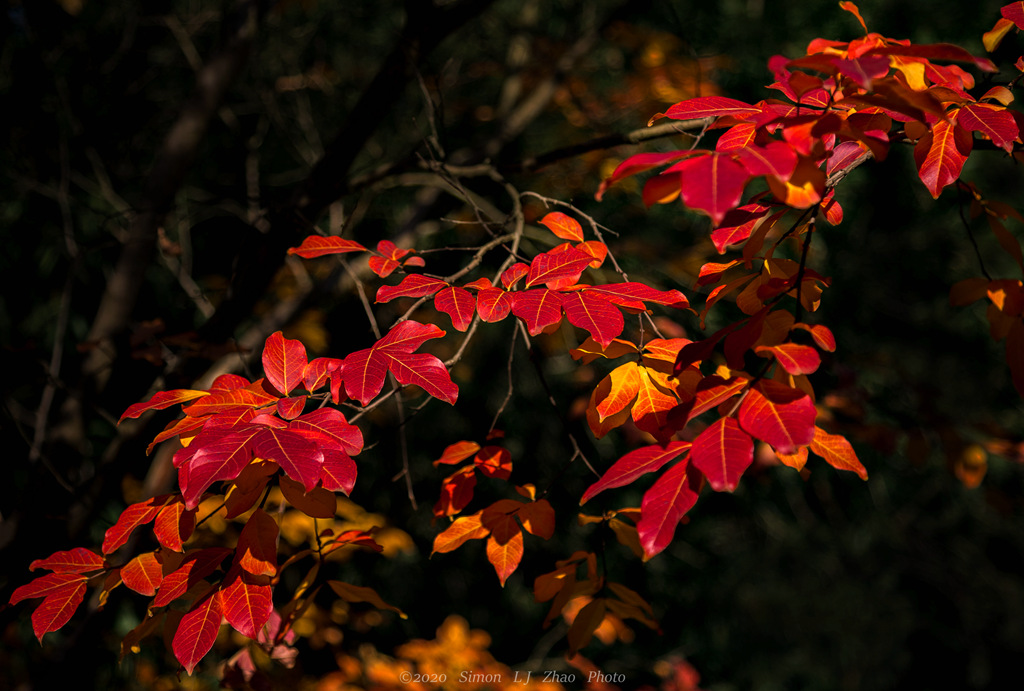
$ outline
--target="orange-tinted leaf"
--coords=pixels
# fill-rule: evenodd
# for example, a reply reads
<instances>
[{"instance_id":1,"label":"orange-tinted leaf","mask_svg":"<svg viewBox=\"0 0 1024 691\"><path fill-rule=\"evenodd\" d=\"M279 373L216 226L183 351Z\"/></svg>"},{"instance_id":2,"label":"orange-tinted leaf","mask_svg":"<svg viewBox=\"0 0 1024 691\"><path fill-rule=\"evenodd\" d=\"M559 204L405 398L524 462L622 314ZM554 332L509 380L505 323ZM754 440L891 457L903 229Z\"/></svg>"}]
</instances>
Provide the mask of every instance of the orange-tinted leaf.
<instances>
[{"instance_id":1,"label":"orange-tinted leaf","mask_svg":"<svg viewBox=\"0 0 1024 691\"><path fill-rule=\"evenodd\" d=\"M434 304L437 309L449 315L454 328L459 331L466 331L472 321L476 307L476 300L470 292L464 288L456 286L450 286L440 291L435 297Z\"/></svg>"},{"instance_id":2,"label":"orange-tinted leaf","mask_svg":"<svg viewBox=\"0 0 1024 691\"><path fill-rule=\"evenodd\" d=\"M518 566L524 553L522 532L517 532L506 542L502 545L492 536L487 539L486 548L487 557L494 567L503 588L508 578Z\"/></svg>"},{"instance_id":3,"label":"orange-tinted leaf","mask_svg":"<svg viewBox=\"0 0 1024 691\"><path fill-rule=\"evenodd\" d=\"M549 502L545 498L524 504L519 510L517 515L523 527L528 532L545 540L553 538L555 527L555 513Z\"/></svg>"},{"instance_id":4,"label":"orange-tinted leaf","mask_svg":"<svg viewBox=\"0 0 1024 691\"><path fill-rule=\"evenodd\" d=\"M433 462L435 466L443 464L447 465L451 465L459 463L468 458L480 450L479 444L469 441L461 441L446 447L441 457Z\"/></svg>"},{"instance_id":5,"label":"orange-tinted leaf","mask_svg":"<svg viewBox=\"0 0 1024 691\"><path fill-rule=\"evenodd\" d=\"M137 527L153 521L161 509L168 501L171 495L163 495L131 505L122 512L114 526L108 529L105 533L102 549L104 555L110 554L126 543L133 530Z\"/></svg>"},{"instance_id":6,"label":"orange-tinted leaf","mask_svg":"<svg viewBox=\"0 0 1024 691\"><path fill-rule=\"evenodd\" d=\"M714 491L734 491L743 472L749 467L753 459L753 443L749 434L742 429L734 418L721 418L710 425L694 440L691 452L691 463L704 474Z\"/></svg>"},{"instance_id":7,"label":"orange-tinted leaf","mask_svg":"<svg viewBox=\"0 0 1024 691\"><path fill-rule=\"evenodd\" d=\"M813 438L810 444L811 451L824 459L835 468L842 470L849 470L858 474L862 480L867 480L868 476L866 470L848 441L842 435L832 435L815 426L813 433Z\"/></svg>"},{"instance_id":8,"label":"orange-tinted leaf","mask_svg":"<svg viewBox=\"0 0 1024 691\"><path fill-rule=\"evenodd\" d=\"M217 637L222 619L221 602L215 591L212 592L194 606L181 620L172 640L172 649L177 659L184 667L190 675L198 663L211 649Z\"/></svg>"},{"instance_id":9,"label":"orange-tinted leaf","mask_svg":"<svg viewBox=\"0 0 1024 691\"><path fill-rule=\"evenodd\" d=\"M914 149L914 156L918 169L920 178L934 198L938 198L944 188L958 179L963 166L972 149L973 141L971 135L954 121L939 120L933 125L931 130L921 137Z\"/></svg>"},{"instance_id":10,"label":"orange-tinted leaf","mask_svg":"<svg viewBox=\"0 0 1024 691\"><path fill-rule=\"evenodd\" d=\"M153 596L159 588L163 579L162 567L154 552L149 552L138 555L122 567L120 571L121 579L128 588L145 596Z\"/></svg>"},{"instance_id":11,"label":"orange-tinted leaf","mask_svg":"<svg viewBox=\"0 0 1024 691\"><path fill-rule=\"evenodd\" d=\"M434 516L451 516L460 512L472 499L475 486L477 481L473 466L465 466L443 480L440 496L434 508Z\"/></svg>"},{"instance_id":12,"label":"orange-tinted leaf","mask_svg":"<svg viewBox=\"0 0 1024 691\"><path fill-rule=\"evenodd\" d=\"M392 259L381 257L374 255L369 258L368 263L369 269L382 278L386 278L392 274L400 266L399 262Z\"/></svg>"},{"instance_id":13,"label":"orange-tinted leaf","mask_svg":"<svg viewBox=\"0 0 1024 691\"><path fill-rule=\"evenodd\" d=\"M561 212L552 212L545 215L539 222L541 224L545 226L554 234L561 239L579 242L583 242L583 231L578 221L571 217Z\"/></svg>"},{"instance_id":14,"label":"orange-tinted leaf","mask_svg":"<svg viewBox=\"0 0 1024 691\"><path fill-rule=\"evenodd\" d=\"M631 411L631 416L638 428L650 434L660 441L665 442L677 429L668 415L680 402L666 374L646 367L640 367L640 383L637 393L637 397Z\"/></svg>"},{"instance_id":15,"label":"orange-tinted leaf","mask_svg":"<svg viewBox=\"0 0 1024 691\"><path fill-rule=\"evenodd\" d=\"M771 177L766 178L772 194L780 201L791 207L800 209L808 208L821 201L825 193L826 174L808 158L801 158L788 181L781 181L777 178Z\"/></svg>"},{"instance_id":16,"label":"orange-tinted leaf","mask_svg":"<svg viewBox=\"0 0 1024 691\"><path fill-rule=\"evenodd\" d=\"M106 562L102 556L82 547L78 547L67 551L58 551L46 558L34 560L29 566L30 571L42 568L48 569L56 573L81 574L103 569Z\"/></svg>"},{"instance_id":17,"label":"orange-tinted leaf","mask_svg":"<svg viewBox=\"0 0 1024 691\"><path fill-rule=\"evenodd\" d=\"M602 393L600 401L596 407L598 418L601 422L610 417L631 406L636 397L641 385L640 368L636 362L627 362L614 369L606 377L608 384L607 391Z\"/></svg>"},{"instance_id":18,"label":"orange-tinted leaf","mask_svg":"<svg viewBox=\"0 0 1024 691\"><path fill-rule=\"evenodd\" d=\"M337 595L348 602L365 602L370 604L379 609L389 610L398 614L402 619L406 619L407 615L398 608L385 602L373 588L358 586L335 580L331 580L326 582Z\"/></svg>"},{"instance_id":19,"label":"orange-tinted leaf","mask_svg":"<svg viewBox=\"0 0 1024 691\"><path fill-rule=\"evenodd\" d=\"M489 530L482 525L482 511L470 516L459 517L444 531L435 537L431 554L451 552L469 540L480 539L489 536Z\"/></svg>"},{"instance_id":20,"label":"orange-tinted leaf","mask_svg":"<svg viewBox=\"0 0 1024 691\"><path fill-rule=\"evenodd\" d=\"M503 272L500 277L500 281L506 290L511 290L518 282L521 279L528 274L530 269L529 265L521 262L517 262Z\"/></svg>"},{"instance_id":21,"label":"orange-tinted leaf","mask_svg":"<svg viewBox=\"0 0 1024 691\"><path fill-rule=\"evenodd\" d=\"M853 14L861 25L864 30L865 34L867 34L868 30L865 22L859 11L859 9L856 4L847 0L844 0L839 3L840 8Z\"/></svg>"},{"instance_id":22,"label":"orange-tinted leaf","mask_svg":"<svg viewBox=\"0 0 1024 691\"><path fill-rule=\"evenodd\" d=\"M646 180L642 189L642 201L647 208L657 204L667 204L677 199L681 192L681 177L677 172L654 175Z\"/></svg>"},{"instance_id":23,"label":"orange-tinted leaf","mask_svg":"<svg viewBox=\"0 0 1024 691\"><path fill-rule=\"evenodd\" d=\"M637 529L646 560L664 550L672 540L677 525L688 510L696 503L700 489L701 477L699 472L688 472L690 466L685 463L676 463L663 473L643 497L641 508L641 517L637 523Z\"/></svg>"},{"instance_id":24,"label":"orange-tinted leaf","mask_svg":"<svg viewBox=\"0 0 1024 691\"><path fill-rule=\"evenodd\" d=\"M799 447L810 444L814 436L815 406L810 397L802 391L771 381L761 381L750 390L740 407L738 417L740 426L749 434L772 445L776 451L786 454L795 453Z\"/></svg>"},{"instance_id":25,"label":"orange-tinted leaf","mask_svg":"<svg viewBox=\"0 0 1024 691\"><path fill-rule=\"evenodd\" d=\"M169 391L161 391L156 393L147 401L134 404L125 410L118 423L127 418L136 418L148 410L162 410L177 404L184 403L211 394L206 391L180 389Z\"/></svg>"},{"instance_id":26,"label":"orange-tinted leaf","mask_svg":"<svg viewBox=\"0 0 1024 691\"><path fill-rule=\"evenodd\" d=\"M634 450L624 455L605 472L600 479L588 488L580 500L581 505L604 490L628 485L646 473L655 472L688 450L691 446L690 442L674 441L664 445L653 445Z\"/></svg>"},{"instance_id":27,"label":"orange-tinted leaf","mask_svg":"<svg viewBox=\"0 0 1024 691\"><path fill-rule=\"evenodd\" d=\"M265 575L274 576L277 572L277 548L278 526L274 519L261 509L256 509L243 528L238 540L236 559L239 566L246 571L254 575Z\"/></svg>"},{"instance_id":28,"label":"orange-tinted leaf","mask_svg":"<svg viewBox=\"0 0 1024 691\"><path fill-rule=\"evenodd\" d=\"M188 540L194 531L196 510L186 509L183 502L179 497L176 497L161 509L155 520L154 533L161 545L175 552L183 552L183 542Z\"/></svg>"},{"instance_id":29,"label":"orange-tinted leaf","mask_svg":"<svg viewBox=\"0 0 1024 691\"><path fill-rule=\"evenodd\" d=\"M322 487L316 487L306 492L303 485L286 477L281 477L278 482L285 499L294 507L308 516L315 518L329 519L334 517L337 506L337 498L335 494Z\"/></svg>"},{"instance_id":30,"label":"orange-tinted leaf","mask_svg":"<svg viewBox=\"0 0 1024 691\"><path fill-rule=\"evenodd\" d=\"M588 266L591 268L600 268L604 262L608 254L608 248L603 242L595 241L586 241L575 246L578 250L590 255L593 259Z\"/></svg>"},{"instance_id":31,"label":"orange-tinted leaf","mask_svg":"<svg viewBox=\"0 0 1024 691\"><path fill-rule=\"evenodd\" d=\"M793 328L801 329L810 333L813 340L818 347L828 352L834 352L836 349L836 341L830 329L822 325L809 325L801 323L796 323Z\"/></svg>"},{"instance_id":32,"label":"orange-tinted leaf","mask_svg":"<svg viewBox=\"0 0 1024 691\"><path fill-rule=\"evenodd\" d=\"M308 362L305 348L300 341L284 338L282 332L278 331L267 338L263 353L262 360L267 380L282 394L288 395L293 388L302 384L304 371Z\"/></svg>"},{"instance_id":33,"label":"orange-tinted leaf","mask_svg":"<svg viewBox=\"0 0 1024 691\"><path fill-rule=\"evenodd\" d=\"M988 52L994 52L1008 32L1014 27L1014 22L1003 17L998 20L991 30L983 34L983 45Z\"/></svg>"},{"instance_id":34,"label":"orange-tinted leaf","mask_svg":"<svg viewBox=\"0 0 1024 691\"><path fill-rule=\"evenodd\" d=\"M474 467L487 477L502 479L508 479L511 474L512 467L511 454L507 449L491 445L481 449L474 460Z\"/></svg>"},{"instance_id":35,"label":"orange-tinted leaf","mask_svg":"<svg viewBox=\"0 0 1024 691\"><path fill-rule=\"evenodd\" d=\"M261 579L238 569L233 569L226 579L217 595L220 599L220 606L224 617L235 630L249 638L255 640L273 613L272 588L269 583L260 582Z\"/></svg>"},{"instance_id":36,"label":"orange-tinted leaf","mask_svg":"<svg viewBox=\"0 0 1024 691\"><path fill-rule=\"evenodd\" d=\"M287 253L306 258L313 258L333 254L338 254L357 251L366 251L365 247L356 242L333 236L327 237L316 235L312 235L305 238L299 247L290 248Z\"/></svg>"}]
</instances>

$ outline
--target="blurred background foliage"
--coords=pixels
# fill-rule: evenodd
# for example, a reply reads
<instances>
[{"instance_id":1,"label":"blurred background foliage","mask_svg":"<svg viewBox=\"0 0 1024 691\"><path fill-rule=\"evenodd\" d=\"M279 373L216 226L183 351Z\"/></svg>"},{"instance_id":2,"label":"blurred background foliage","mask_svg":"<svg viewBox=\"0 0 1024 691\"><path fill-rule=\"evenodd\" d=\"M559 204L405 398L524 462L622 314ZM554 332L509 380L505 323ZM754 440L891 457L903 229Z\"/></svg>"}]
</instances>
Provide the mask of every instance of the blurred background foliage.
<instances>
[{"instance_id":1,"label":"blurred background foliage","mask_svg":"<svg viewBox=\"0 0 1024 691\"><path fill-rule=\"evenodd\" d=\"M370 246L386 238L425 249L430 272L451 273L467 256L444 248L474 246L484 237L475 214L419 164L438 157L456 165L492 161L518 189L573 203L616 234L605 236L627 273L663 288L678 287L699 305L693 277L714 254L706 219L672 206L643 210L636 185L622 184L598 205L592 196L601 178L631 152L688 147L690 137L593 150L534 169L531 156L641 128L653 114L689 96L720 94L752 102L768 96L766 62L773 54L800 55L815 36L849 41L859 28L834 2L541 0L443 3L480 6L418 61L418 71L385 85L390 104L357 141L338 141L418 3L297 0L258 3L259 27L245 66L224 93L165 216L128 324L113 336L117 357L102 371L89 371L91 327L133 219L143 210L155 154L195 88L197 70L230 40L240 3L193 0L8 0L1 22L0 95L6 122L0 154L0 214L7 239L0 261L5 479L0 485L0 596L28 580L27 563L61 548L96 544L124 506L170 487L167 452L144 457L145 444L172 416L166 413L117 429L112 421L154 387L187 386L216 362L251 369L252 338L281 327L313 352L340 357L374 340L350 276L335 262L283 262L221 339L202 330L240 284L238 274L265 254L266 223L336 145L352 151L346 189L318 222ZM934 202L915 178L909 149L855 171L837 190L847 220L816 236L812 266L834 280L816 317L835 330L840 348L817 376L834 427L853 438L872 478L866 484L811 462L811 473L795 474L763 451L735 495L705 495L666 552L645 565L609 541L605 568L652 601L662 631L612 629L582 652L603 670L628 676L622 687L694 688L693 664L707 689L1015 688L1024 648L1024 424L999 348L989 340L982 308L951 309L946 296L954 282L981 272L951 192ZM337 562L338 578L373 587L409 617L321 598L296 627L301 654L294 668L256 659L276 688L395 688L396 671L442 665L584 673L565 662L564 622L542 629L547 606L532 602L532 580L578 548L599 549L608 536L578 525L572 508L592 477L571 455L565 428L592 440L584 451L600 470L640 438L636 432L593 442L580 415L603 365L577 366L566 353L578 336L570 329L537 340L536 370L521 347L515 354L514 397L498 421L514 461L513 482L535 482L561 510L554 540L528 539L525 562L501 590L479 544L427 559L438 526L429 515L444 472L430 464L449 442L483 438L506 394L511 324L486 328L452 373L462 392L456 409L405 400L416 508L393 480L402 463L395 409L383 405L361 423L369 443L352 500L339 503L339 526L383 526L384 556L348 553ZM84 689L214 688L223 669L211 661L180 681L164 644L152 639L118 665L119 641L145 614L142 600L117 593L103 610L80 614L41 647L32 639L26 606L0 610L0 687L44 690L69 677ZM980 36L997 18L999 2L859 2L870 29L891 37L956 43L981 54ZM985 153L964 174L993 199L1019 199L1020 171L999 153ZM508 194L489 179L465 179L466 190L507 214ZM298 515L283 514L282 537L289 550L308 543L313 528ZM992 275L1009 275L992 238L975 226L980 253ZM587 514L639 503L640 489L625 489L593 501ZM239 524L211 522L205 540L231 539ZM386 326L408 306L400 301L376 311ZM224 630L216 651L226 660L239 646ZM477 490L479 505L502 489L483 480ZM527 198L528 221L546 212L541 201ZM1020 46L1008 39L997 58L1016 58ZM459 343L448 339L433 352L451 355ZM371 292L379 282L353 265ZM694 336L695 319L673 327Z\"/></svg>"}]
</instances>

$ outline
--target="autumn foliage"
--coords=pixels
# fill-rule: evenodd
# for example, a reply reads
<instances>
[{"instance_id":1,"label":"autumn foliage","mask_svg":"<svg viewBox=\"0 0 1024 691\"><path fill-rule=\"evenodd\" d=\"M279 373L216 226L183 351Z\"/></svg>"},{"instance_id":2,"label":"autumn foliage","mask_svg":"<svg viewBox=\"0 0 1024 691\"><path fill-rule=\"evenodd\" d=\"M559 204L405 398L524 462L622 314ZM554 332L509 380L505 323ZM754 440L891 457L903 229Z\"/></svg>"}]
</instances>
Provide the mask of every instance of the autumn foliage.
<instances>
[{"instance_id":1,"label":"autumn foliage","mask_svg":"<svg viewBox=\"0 0 1024 691\"><path fill-rule=\"evenodd\" d=\"M313 235L289 252L306 260L361 257L381 280L375 303L405 300L409 309L366 349L310 359L303 344L276 331L264 343L261 378L222 374L206 389L161 391L125 410L122 420L177 406L182 413L150 444L181 442L174 456L179 490L128 506L96 550L80 547L33 562L28 568L48 572L14 591L10 603L39 599L31 618L37 638L65 626L92 587L103 602L121 585L150 600L148 618L125 639L125 653L146 636L168 630L174 655L190 675L210 650L225 623L269 655L286 658L291 628L321 590L401 614L372 588L334 579L328 557L339 550L382 550L377 531L317 527L312 546L281 557L280 516L286 505L317 521L335 517L337 495L355 492L366 427L354 423L408 386L457 409L460 389L449 372L478 330L509 319L519 323L514 338L526 340L572 326L585 338L570 354L574 361L603 367L585 410L586 425L597 439L630 425L644 441L604 468L579 498L581 526L607 531L645 562L666 549L702 493L735 491L761 446L795 471L828 467L869 477L850 441L831 428L811 377L841 344L814 316L832 282L807 261L816 235L844 222L834 191L854 169L910 151L921 183L934 199L950 188L968 199L971 215L985 218L1001 246L1024 272L1021 247L1004 225L1009 218L1024 221L1020 212L960 178L967 159L983 149L1019 158L1023 117L1010 107L1020 75L981 91L974 75L995 73L995 64L950 44L919 45L870 32L854 3L841 2L865 32L854 41L812 40L804 56L770 58L772 97L752 104L721 96L691 97L652 117L680 122L680 131L697 132L687 149L631 155L599 186L598 199L628 177L654 170L641 187L645 205L680 202L711 220L710 239L723 258L703 264L691 294L629 278L609 251L599 223L560 201L533 225L551 248L528 255L521 246L527 222L520 214L449 276L434 275L427 256L384 239L372 250L342 237ZM554 504L531 483L510 481L520 462L504 446L494 425L474 439L452 439L434 463L439 472L432 559L459 549L478 549L503 586L535 543L553 538L559 518L579 511ZM566 619L568 656L585 665L576 655L595 638L634 624L658 630L653 609L641 592L608 579L593 551L577 551L531 577L537 607L548 607L547 623ZM953 305L986 300L993 338L1004 343L1013 383L1024 396L1024 282L985 275L952 287ZM245 522L235 544L214 545L195 539L213 515ZM1022 3L1013 3L983 40L989 50L1024 23ZM614 503L617 489L644 486L641 503L588 514L596 497ZM431 669L432 643L413 641L399 653L407 668ZM479 478L506 486L504 497L482 506L474 493ZM702 333L711 313L729 302L738 316L711 333ZM353 673L392 689L373 659L356 661ZM446 362L429 352L432 340L458 338L458 353ZM284 593L281 574L301 562L308 571L297 588ZM151 531L159 547L150 552L130 553L137 530ZM438 632L439 640L470 637L464 622L452 619ZM653 313L700 325L689 333ZM496 665L475 643L474 664Z\"/></svg>"}]
</instances>

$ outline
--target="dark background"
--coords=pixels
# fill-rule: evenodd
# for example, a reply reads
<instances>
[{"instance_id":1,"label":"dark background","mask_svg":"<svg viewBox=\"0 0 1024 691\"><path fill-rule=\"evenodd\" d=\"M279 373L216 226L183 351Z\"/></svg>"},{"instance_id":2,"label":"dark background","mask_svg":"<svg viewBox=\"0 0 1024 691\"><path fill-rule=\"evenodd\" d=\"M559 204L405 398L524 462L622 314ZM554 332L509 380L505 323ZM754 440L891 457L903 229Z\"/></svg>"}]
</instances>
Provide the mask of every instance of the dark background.
<instances>
[{"instance_id":1,"label":"dark background","mask_svg":"<svg viewBox=\"0 0 1024 691\"><path fill-rule=\"evenodd\" d=\"M253 3L8 0L0 25L0 105L2 109L0 301L5 479L0 485L0 601L29 579L28 562L74 545L96 546L125 504L173 487L166 453L145 457L145 445L174 416L164 411L115 428L122 410L158 388L188 387L219 362L255 377L263 337L280 327L315 353L340 357L374 342L358 297L336 263L284 264L282 250L309 234L309 221L346 224L345 235L371 246L381 239L405 240L422 249L471 246L482 241L473 213L425 176L419 162L442 156L459 165L491 160L516 187L573 203L619 235L606 238L631 278L682 289L697 305L696 270L713 256L706 219L673 206L643 210L636 185L623 184L598 204L592 194L618 161L636 151L688 146L687 138L592 150L533 171L521 165L531 156L637 128L678 99L716 93L752 102L769 96L766 62L773 54L800 55L815 36L847 41L859 35L857 22L831 2L512 1L427 3L294 1ZM657 682L656 662L678 655L693 663L709 689L1016 688L1024 646L1024 477L1020 462L1021 406L980 308L949 308L948 287L981 272L951 190L935 202L916 178L910 151L895 147L888 161L859 168L838 189L846 221L817 235L812 265L834 281L816 318L834 328L839 346L814 381L870 472L867 484L812 459L806 476L761 460L733 495L704 495L667 551L644 565L617 546L608 551L608 573L649 597L662 627L660 635L637 626L632 642L594 643L583 652L607 671L628 673L626 688ZM630 447L621 435L594 443L579 415L603 366L579 368L565 354L572 330L537 340L537 364L559 407L556 415L526 351L516 353L515 396L499 421L515 464L514 482L535 482L561 510L555 540L528 539L525 562L501 590L479 543L426 560L438 529L429 516L443 473L429 464L449 442L481 438L506 393L510 321L484 329L453 375L461 390L457 407L428 404L405 424L419 509L392 478L401 467L397 415L385 405L360 423L368 440L352 500L397 528L394 555L357 555L339 566L339 577L376 589L410 615L406 621L358 610L321 624L341 630L341 639L304 636L299 667L279 679L310 685L337 668L337 658L367 644L388 655L409 638L431 638L448 613L492 634L491 654L508 665L564 669L565 640L540 628L548 607L532 602L532 581L574 550L594 547L595 533L577 527L573 507L592 478L579 462L567 468L566 426L588 440L586 454L601 469ZM144 615L145 602L120 588L103 611L81 612L40 647L30 632L31 602L0 611L0 687L48 689L71 673L81 688L174 688L174 662L158 639L117 665L118 640ZM860 2L870 30L920 43L946 41L983 54L980 37L997 20L999 3ZM975 155L963 174L993 198L1015 203L1021 190L1019 168L999 153ZM138 275L125 315L115 317L103 293L124 270L118 259L140 237ZM165 143L184 112L203 124L189 148L168 152ZM993 276L1013 275L986 229L976 225L982 258ZM504 213L509 197L494 181L473 178L464 185ZM603 494L588 512L638 504L642 486ZM988 470L979 488L966 488L956 471L982 455ZM433 274L458 269L464 252L426 254ZM221 65L206 100L194 101L197 69ZM214 656L234 650L227 643L197 670L198 685L216 686ZM1008 70L1021 50L1012 34L995 57ZM377 321L388 325L408 303L378 306ZM478 501L499 496L500 485L481 482ZM452 353L459 341L448 339L432 352ZM371 295L381 281L363 271ZM528 220L545 212L532 200ZM680 318L693 337L697 322Z\"/></svg>"}]
</instances>

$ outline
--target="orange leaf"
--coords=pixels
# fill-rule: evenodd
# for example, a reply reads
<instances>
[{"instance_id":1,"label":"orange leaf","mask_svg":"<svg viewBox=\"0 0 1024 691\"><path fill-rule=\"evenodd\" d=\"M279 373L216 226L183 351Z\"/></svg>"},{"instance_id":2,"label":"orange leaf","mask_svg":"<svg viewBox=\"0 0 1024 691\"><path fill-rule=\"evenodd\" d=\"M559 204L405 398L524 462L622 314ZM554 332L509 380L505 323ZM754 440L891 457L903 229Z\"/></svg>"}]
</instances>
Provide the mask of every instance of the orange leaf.
<instances>
[{"instance_id":1,"label":"orange leaf","mask_svg":"<svg viewBox=\"0 0 1024 691\"><path fill-rule=\"evenodd\" d=\"M830 434L815 426L813 439L810 444L811 451L821 457L834 467L841 470L849 470L858 474L862 480L868 480L868 473L857 457L855 452L850 444L843 436Z\"/></svg>"},{"instance_id":2,"label":"orange leaf","mask_svg":"<svg viewBox=\"0 0 1024 691\"><path fill-rule=\"evenodd\" d=\"M506 542L502 545L492 536L488 538L486 546L487 557L494 567L503 588L508 578L515 570L521 561L524 552L522 532L517 532Z\"/></svg>"},{"instance_id":3,"label":"orange leaf","mask_svg":"<svg viewBox=\"0 0 1024 691\"><path fill-rule=\"evenodd\" d=\"M242 530L238 540L236 559L241 568L254 575L267 575L274 576L277 572L277 548L278 526L274 519L261 509L256 509Z\"/></svg>"},{"instance_id":4,"label":"orange leaf","mask_svg":"<svg viewBox=\"0 0 1024 691\"><path fill-rule=\"evenodd\" d=\"M451 552L470 540L481 539L488 536L490 531L482 525L481 518L483 511L469 516L459 517L444 531L435 537L431 554Z\"/></svg>"},{"instance_id":5,"label":"orange leaf","mask_svg":"<svg viewBox=\"0 0 1024 691\"><path fill-rule=\"evenodd\" d=\"M570 656L574 655L589 643L594 633L604 620L607 609L605 598L596 598L584 606L576 615L567 635Z\"/></svg>"},{"instance_id":6,"label":"orange leaf","mask_svg":"<svg viewBox=\"0 0 1024 691\"><path fill-rule=\"evenodd\" d=\"M140 594L147 596L155 595L161 584L163 576L161 565L152 551L137 556L121 568L121 579L127 587Z\"/></svg>"},{"instance_id":7,"label":"orange leaf","mask_svg":"<svg viewBox=\"0 0 1024 691\"><path fill-rule=\"evenodd\" d=\"M554 234L561 239L579 242L583 242L583 231L578 221L571 217L561 212L552 212L545 215L539 222L541 224L545 226Z\"/></svg>"},{"instance_id":8,"label":"orange leaf","mask_svg":"<svg viewBox=\"0 0 1024 691\"><path fill-rule=\"evenodd\" d=\"M407 615L398 608L385 602L373 588L358 586L335 580L327 581L327 583L337 595L348 602L366 602L379 609L384 609L392 611L398 614L402 619L406 619Z\"/></svg>"}]
</instances>

